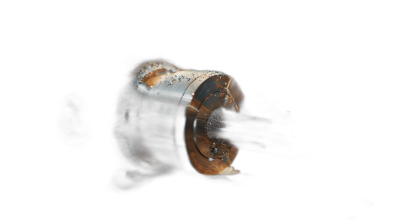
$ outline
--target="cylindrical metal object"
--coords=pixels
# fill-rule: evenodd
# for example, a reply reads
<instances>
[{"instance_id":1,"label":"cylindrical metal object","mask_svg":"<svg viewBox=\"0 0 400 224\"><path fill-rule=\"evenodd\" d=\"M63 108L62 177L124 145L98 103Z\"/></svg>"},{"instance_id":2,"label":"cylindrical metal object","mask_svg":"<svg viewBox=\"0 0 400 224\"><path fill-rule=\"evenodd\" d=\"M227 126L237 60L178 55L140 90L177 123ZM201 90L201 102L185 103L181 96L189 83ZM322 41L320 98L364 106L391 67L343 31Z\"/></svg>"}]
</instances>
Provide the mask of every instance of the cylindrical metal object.
<instances>
[{"instance_id":1,"label":"cylindrical metal object","mask_svg":"<svg viewBox=\"0 0 400 224\"><path fill-rule=\"evenodd\" d=\"M181 70L170 64L163 62L151 62L143 65L136 71L129 98L130 103L125 112L125 120L132 124L130 128L136 130L132 133L134 140L131 144L129 152L132 157L140 157L145 161L153 160L153 163L163 161L163 157L168 157L170 153L177 149L179 144L183 140L191 165L200 173L209 175L218 174L232 174L236 172L230 166L239 150L226 139L220 139L214 133L221 123L222 118L219 114L220 107L239 112L241 103L243 99L243 95L237 83L229 76L221 72L211 71ZM157 153L161 153L155 160L153 159Z\"/></svg>"}]
</instances>

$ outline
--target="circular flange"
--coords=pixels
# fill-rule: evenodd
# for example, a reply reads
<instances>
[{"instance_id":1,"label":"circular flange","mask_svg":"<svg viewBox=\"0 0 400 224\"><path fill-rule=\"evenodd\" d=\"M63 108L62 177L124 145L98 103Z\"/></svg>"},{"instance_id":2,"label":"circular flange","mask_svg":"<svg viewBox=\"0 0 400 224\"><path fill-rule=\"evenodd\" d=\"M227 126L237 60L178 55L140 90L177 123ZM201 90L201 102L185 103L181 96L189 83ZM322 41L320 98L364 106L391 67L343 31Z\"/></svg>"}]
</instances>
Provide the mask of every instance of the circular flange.
<instances>
[{"instance_id":1,"label":"circular flange","mask_svg":"<svg viewBox=\"0 0 400 224\"><path fill-rule=\"evenodd\" d=\"M195 92L192 100L186 111L185 137L186 147L189 157L191 163L196 170L201 173L211 175L220 173L222 171L232 163L237 154L238 150L234 145L230 144L228 140L222 139L211 139L207 134L206 127L208 119L213 111L222 107L229 110L236 110L238 113L240 105L243 99L243 95L236 82L230 77L225 75L214 76L209 78L200 85Z\"/></svg>"}]
</instances>

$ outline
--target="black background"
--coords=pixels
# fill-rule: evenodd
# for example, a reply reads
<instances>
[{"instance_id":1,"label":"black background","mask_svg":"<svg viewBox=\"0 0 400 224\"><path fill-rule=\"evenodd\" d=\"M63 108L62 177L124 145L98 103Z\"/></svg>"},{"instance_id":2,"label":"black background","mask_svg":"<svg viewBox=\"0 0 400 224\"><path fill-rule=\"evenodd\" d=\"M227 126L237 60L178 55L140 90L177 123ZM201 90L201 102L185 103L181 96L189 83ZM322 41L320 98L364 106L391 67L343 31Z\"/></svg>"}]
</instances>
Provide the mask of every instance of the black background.
<instances>
[{"instance_id":1,"label":"black background","mask_svg":"<svg viewBox=\"0 0 400 224\"><path fill-rule=\"evenodd\" d=\"M237 216L257 220L308 220L315 219L323 221L366 220L378 217L381 197L375 188L375 183L380 182L382 154L373 154L375 141L371 138L368 143L370 147L363 146L366 140L361 130L365 126L361 109L368 98L363 85L366 75L374 73L375 69L369 58L374 49L366 46L368 41L358 34L358 30L351 26L338 28L330 26L321 29L321 24L309 27L298 25L291 27L272 28L268 26L220 30L194 29L151 29L138 26L124 27L109 25L91 25L69 26L67 22L61 24L45 38L49 47L43 60L49 73L45 78L46 93L42 100L49 105L49 112L45 114L54 124L48 131L50 149L44 154L45 162L40 172L44 179L42 189L52 211L60 215L93 212L99 217L103 214L118 214L121 218L136 219L142 216L152 220L165 213L180 219L188 212L192 217L213 218L218 217L226 221L235 220ZM182 69L211 70L220 71L232 76L238 83L245 95L246 113L256 116L269 118L289 113L301 121L304 144L296 148L301 152L319 159L320 163L297 161L285 161L273 158L268 158L247 152L241 152L233 165L241 174L230 177L210 178L180 170L172 170L156 175L134 174L135 168L128 165L119 158L109 129L112 117L111 110L122 76L135 60L163 57ZM65 147L57 131L56 118L58 104L63 95L76 90L87 100L89 107L88 119L92 133L85 146L76 151ZM135 176L132 180L123 179L128 170Z\"/></svg>"}]
</instances>

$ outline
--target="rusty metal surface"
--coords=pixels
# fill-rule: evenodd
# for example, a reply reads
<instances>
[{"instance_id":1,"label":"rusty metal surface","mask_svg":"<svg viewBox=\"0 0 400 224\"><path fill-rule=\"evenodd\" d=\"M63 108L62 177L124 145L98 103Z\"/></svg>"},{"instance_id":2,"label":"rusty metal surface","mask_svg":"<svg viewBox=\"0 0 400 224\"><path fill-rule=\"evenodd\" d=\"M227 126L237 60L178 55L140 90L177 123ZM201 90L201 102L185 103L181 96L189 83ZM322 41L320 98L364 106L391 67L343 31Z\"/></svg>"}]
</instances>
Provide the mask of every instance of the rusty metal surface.
<instances>
[{"instance_id":1,"label":"rusty metal surface","mask_svg":"<svg viewBox=\"0 0 400 224\"><path fill-rule=\"evenodd\" d=\"M155 104L162 104L162 113L169 113L175 116L181 116L180 114L184 114L186 120L183 127L174 127L179 129L184 127L184 137L186 149L190 162L195 169L200 173L209 175L218 174L230 167L239 150L226 139L221 139L217 137L211 137L207 130L207 125L210 125L210 117L213 111L223 108L239 112L241 103L243 99L243 95L237 83L229 76L221 72L211 71L181 70L172 65L165 63L147 63L138 73L134 85L135 90L142 96L142 100L151 101L153 106L146 109L151 110L157 108ZM182 113L177 112L183 109ZM167 107L171 109L164 109Z\"/></svg>"}]
</instances>

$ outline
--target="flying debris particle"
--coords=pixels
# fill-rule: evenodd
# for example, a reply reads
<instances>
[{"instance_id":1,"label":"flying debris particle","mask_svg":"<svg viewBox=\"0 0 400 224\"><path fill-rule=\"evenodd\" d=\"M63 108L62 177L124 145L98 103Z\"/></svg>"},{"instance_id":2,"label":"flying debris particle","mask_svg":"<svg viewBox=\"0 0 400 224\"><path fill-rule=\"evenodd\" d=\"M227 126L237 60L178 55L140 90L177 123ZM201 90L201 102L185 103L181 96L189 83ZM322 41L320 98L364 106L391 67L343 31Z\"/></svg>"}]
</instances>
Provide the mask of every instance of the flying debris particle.
<instances>
[{"instance_id":1,"label":"flying debris particle","mask_svg":"<svg viewBox=\"0 0 400 224\"><path fill-rule=\"evenodd\" d=\"M224 176L234 175L239 173L239 170L234 170L233 167L230 166L230 167L225 168L224 170L219 173L219 175Z\"/></svg>"}]
</instances>

